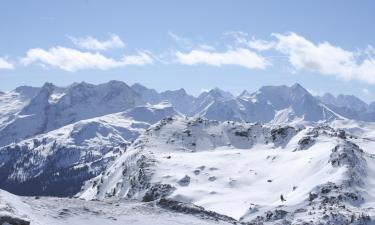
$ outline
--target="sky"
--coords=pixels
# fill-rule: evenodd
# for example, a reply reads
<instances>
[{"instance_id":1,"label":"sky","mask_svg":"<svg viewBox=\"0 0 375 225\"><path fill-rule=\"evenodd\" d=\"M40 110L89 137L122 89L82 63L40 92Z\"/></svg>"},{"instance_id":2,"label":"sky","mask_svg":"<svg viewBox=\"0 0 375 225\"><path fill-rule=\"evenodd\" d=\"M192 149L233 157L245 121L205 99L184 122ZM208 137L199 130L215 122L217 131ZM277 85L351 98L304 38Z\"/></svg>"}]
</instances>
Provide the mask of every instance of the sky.
<instances>
[{"instance_id":1,"label":"sky","mask_svg":"<svg viewBox=\"0 0 375 225\"><path fill-rule=\"evenodd\" d=\"M374 27L375 15L375 1L323 0L308 1L288 0L283 1L215 0L200 0L178 1L171 0L149 1L142 0L132 1L121 0L117 1L71 0L60 1L42 0L25 1L17 0L1 0L0 5L0 90L7 91L21 85L42 86L46 81L62 86L81 81L97 84L113 80L122 80L129 84L137 82L160 91L184 88L190 93L196 95L203 91L216 87L238 94L245 89L251 92L265 85L291 85L298 82L314 94L322 94L328 92L335 94L353 94L368 102L375 100L375 31Z\"/></svg>"}]
</instances>

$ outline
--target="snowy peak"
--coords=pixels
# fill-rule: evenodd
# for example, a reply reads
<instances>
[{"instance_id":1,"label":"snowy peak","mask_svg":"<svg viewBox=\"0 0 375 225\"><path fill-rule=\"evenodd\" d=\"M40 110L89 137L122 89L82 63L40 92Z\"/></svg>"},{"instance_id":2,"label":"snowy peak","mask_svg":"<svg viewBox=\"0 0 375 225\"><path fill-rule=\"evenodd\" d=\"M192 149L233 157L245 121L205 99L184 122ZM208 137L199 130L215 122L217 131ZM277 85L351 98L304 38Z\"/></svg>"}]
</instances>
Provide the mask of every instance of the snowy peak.
<instances>
[{"instance_id":1,"label":"snowy peak","mask_svg":"<svg viewBox=\"0 0 375 225\"><path fill-rule=\"evenodd\" d=\"M139 137L147 128L161 119L180 115L169 105L165 103L156 105L149 105L141 107L136 107L124 112L109 114L99 117L79 121L59 128L0 148L0 186L5 189L11 191L24 195L45 195L68 196L75 194L81 188L82 182L97 175L103 171L114 159L118 157L125 151L127 146Z\"/></svg>"},{"instance_id":2,"label":"snowy peak","mask_svg":"<svg viewBox=\"0 0 375 225\"><path fill-rule=\"evenodd\" d=\"M87 119L127 110L143 103L143 101L139 95L123 82L117 81L110 81L110 82L98 85L90 84L83 82L73 85L65 89L57 87L50 83L44 84L40 91L20 113L15 119L8 124L4 129L0 130L0 146L8 144L15 140L21 140L28 137L53 130L66 125L83 119Z\"/></svg>"},{"instance_id":3,"label":"snowy peak","mask_svg":"<svg viewBox=\"0 0 375 225\"><path fill-rule=\"evenodd\" d=\"M251 97L251 95L247 90L243 90L237 98L243 99L247 99Z\"/></svg>"},{"instance_id":4,"label":"snowy peak","mask_svg":"<svg viewBox=\"0 0 375 225\"><path fill-rule=\"evenodd\" d=\"M364 102L358 98L352 95L343 95L341 94L337 96L336 102L337 106L351 108L357 111L365 111L368 107L367 103Z\"/></svg>"},{"instance_id":5,"label":"snowy peak","mask_svg":"<svg viewBox=\"0 0 375 225\"><path fill-rule=\"evenodd\" d=\"M329 93L327 93L322 96L318 98L325 103L329 105L332 105L338 107L342 107L350 109L356 111L363 112L367 110L369 106L368 105L368 104L356 97L352 95L345 95L341 94L336 97Z\"/></svg>"},{"instance_id":6,"label":"snowy peak","mask_svg":"<svg viewBox=\"0 0 375 225\"><path fill-rule=\"evenodd\" d=\"M99 199L115 197L135 199L146 201L157 201L161 199L192 203L208 210L228 216L243 222L267 222L279 220L280 210L289 215L288 219L293 220L301 213L308 215L307 211L294 212L298 208L307 208L312 211L328 203L333 207L347 206L350 212L368 194L359 192L357 188L364 184L364 177L368 170L366 160L371 160L355 142L355 138L341 130L335 130L327 126L295 128L288 126L267 126L256 124L212 121L199 118L191 119L169 118L153 126L143 135L101 175L86 183L85 188L78 196L87 199ZM350 219L350 214L341 216Z\"/></svg>"},{"instance_id":7,"label":"snowy peak","mask_svg":"<svg viewBox=\"0 0 375 225\"><path fill-rule=\"evenodd\" d=\"M335 96L330 93L326 93L322 96L318 96L319 99L324 103L330 105L335 105L337 104L336 100L337 101Z\"/></svg>"},{"instance_id":8,"label":"snowy peak","mask_svg":"<svg viewBox=\"0 0 375 225\"><path fill-rule=\"evenodd\" d=\"M189 114L191 111L192 105L195 99L194 97L188 94L185 90L186 89L180 88L182 89L171 91L165 91L161 93L160 92L161 100L166 100L172 104L178 111L185 114Z\"/></svg>"},{"instance_id":9,"label":"snowy peak","mask_svg":"<svg viewBox=\"0 0 375 225\"><path fill-rule=\"evenodd\" d=\"M136 83L131 86L131 87L134 91L140 95L144 102L152 104L155 104L160 102L162 98L159 93L155 90L153 89L149 89L140 84Z\"/></svg>"},{"instance_id":10,"label":"snowy peak","mask_svg":"<svg viewBox=\"0 0 375 225\"><path fill-rule=\"evenodd\" d=\"M215 99L224 100L228 100L234 97L230 92L227 92L222 90L218 88L215 88L213 89L208 92L210 96L211 96Z\"/></svg>"},{"instance_id":11,"label":"snowy peak","mask_svg":"<svg viewBox=\"0 0 375 225\"><path fill-rule=\"evenodd\" d=\"M204 101L199 102L200 108L196 108L198 113L195 115L203 116L209 119L214 119L222 121L227 120L254 122L262 122L285 123L297 120L314 121L312 122L324 121L328 121L341 117L335 113L330 109L321 103L305 89L300 84L295 84L292 86L264 86L254 93L250 94L246 91L236 98L227 100L219 99L202 95L198 99L204 99Z\"/></svg>"},{"instance_id":12,"label":"snowy peak","mask_svg":"<svg viewBox=\"0 0 375 225\"><path fill-rule=\"evenodd\" d=\"M37 87L25 86L20 86L18 87L13 91L20 94L24 96L28 96L30 98L34 97L39 91L41 89Z\"/></svg>"},{"instance_id":13,"label":"snowy peak","mask_svg":"<svg viewBox=\"0 0 375 225\"><path fill-rule=\"evenodd\" d=\"M161 103L154 105L138 106L131 109L125 112L124 115L139 121L144 121L149 123L152 124L157 122L164 118L174 116L183 116L178 112L177 112L173 106L167 102L161 102Z\"/></svg>"},{"instance_id":14,"label":"snowy peak","mask_svg":"<svg viewBox=\"0 0 375 225\"><path fill-rule=\"evenodd\" d=\"M296 104L301 100L308 99L306 98L313 99L313 96L305 89L299 84L293 84L295 85L289 87L284 85L282 86L265 86L261 88L254 94L254 98L255 98L259 101L264 102L268 102L273 105L276 109L282 109L286 108L291 105Z\"/></svg>"}]
</instances>

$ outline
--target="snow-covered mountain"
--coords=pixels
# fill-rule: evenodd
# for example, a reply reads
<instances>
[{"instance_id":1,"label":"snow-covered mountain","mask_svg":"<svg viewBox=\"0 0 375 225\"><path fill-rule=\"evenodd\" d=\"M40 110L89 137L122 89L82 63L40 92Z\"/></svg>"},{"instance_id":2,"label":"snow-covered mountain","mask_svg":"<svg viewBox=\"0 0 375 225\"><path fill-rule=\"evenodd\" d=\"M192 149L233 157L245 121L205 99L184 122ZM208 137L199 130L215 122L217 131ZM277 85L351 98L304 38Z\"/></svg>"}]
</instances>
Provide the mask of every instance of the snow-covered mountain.
<instances>
[{"instance_id":1,"label":"snow-covered mountain","mask_svg":"<svg viewBox=\"0 0 375 225\"><path fill-rule=\"evenodd\" d=\"M356 97L352 95L343 95L341 94L336 97L329 93L327 93L322 96L318 96L318 100L319 99L331 109L337 113L347 118L356 120L369 121L373 122L375 117L375 110L374 103L368 104Z\"/></svg>"},{"instance_id":2,"label":"snow-covered mountain","mask_svg":"<svg viewBox=\"0 0 375 225\"><path fill-rule=\"evenodd\" d=\"M199 119L170 118L164 120L153 126L143 135L103 173L87 183L82 192L77 195L85 199L101 199L117 197L145 201L150 201L167 198L172 201L192 203L211 211L231 217L237 220L256 224L281 220L292 222L308 222L328 224L341 224L350 220L362 224L369 220L369 215L375 212L370 206L374 204L373 188L375 163L372 147L375 142L356 138L346 134L344 130L335 130L327 126L311 127L268 126L257 124L230 122L221 122Z\"/></svg>"},{"instance_id":3,"label":"snow-covered mountain","mask_svg":"<svg viewBox=\"0 0 375 225\"><path fill-rule=\"evenodd\" d=\"M34 136L34 137L15 143L0 148L0 186L4 189L23 195L42 195L65 196L72 195L79 191L83 181L99 174L116 158L126 151L127 146L132 142L150 126L165 117L175 116L179 115L172 106L165 104L140 106L127 110L127 111L84 120L70 124L49 132Z\"/></svg>"},{"instance_id":4,"label":"snow-covered mountain","mask_svg":"<svg viewBox=\"0 0 375 225\"><path fill-rule=\"evenodd\" d=\"M301 120L313 122L326 121L342 118L341 116L332 110L310 94L308 91L298 84L296 84L290 87L286 86L266 86L261 88L256 92L251 94L245 91L236 98L217 99L213 100L196 114L209 119L213 119L223 121L229 120L251 122L271 122L279 124L291 122L296 120L301 121Z\"/></svg>"},{"instance_id":5,"label":"snow-covered mountain","mask_svg":"<svg viewBox=\"0 0 375 225\"><path fill-rule=\"evenodd\" d=\"M250 122L264 122L285 123L302 120L311 122L326 121L343 118L348 114L340 109L337 113L333 108L338 108L334 105L330 105L321 99L313 96L304 88L298 84L291 86L266 86L253 93L243 91L239 96L235 97L231 94L217 88L202 93L197 97L189 96L184 89L173 91L167 91L160 93L152 89L147 88L136 83L132 88L143 97L144 101L151 103L156 103L162 101L169 101L179 111L188 116L195 116L222 121L228 120ZM370 115L366 117L375 119L375 115ZM349 118L355 118L349 115ZM344 103L340 100L342 105Z\"/></svg>"},{"instance_id":6,"label":"snow-covered mountain","mask_svg":"<svg viewBox=\"0 0 375 225\"><path fill-rule=\"evenodd\" d=\"M9 92L0 92L0 188L16 194L32 196L75 196L81 199L44 198L40 200L26 197L22 198L0 191L0 220L18 218L38 224L59 224L60 215L51 215L48 209L55 202L66 204L68 209L59 208L62 214L80 220L91 211L104 211L128 221L131 217L124 215L122 209L140 219L140 212L160 212L165 217L170 211L171 224L181 223L177 215L197 224L210 224L214 221L223 224L247 223L252 224L369 224L374 217L375 196L373 192L375 180L375 131L375 112L373 104L367 104L353 96L327 94L321 97L313 96L299 84L288 86L265 86L252 93L245 90L238 97L217 88L202 93L196 97L189 94L183 89L160 92L135 83L131 86L119 81L112 81L103 84L95 85L82 82L60 88L48 82L40 88L23 86ZM112 212L110 206L117 203L121 208ZM79 210L73 204L84 205L85 209ZM104 223L111 223L111 219L102 217ZM82 200L99 200L97 206L89 201ZM26 218L15 211L25 212Z\"/></svg>"},{"instance_id":7,"label":"snow-covered mountain","mask_svg":"<svg viewBox=\"0 0 375 225\"><path fill-rule=\"evenodd\" d=\"M366 111L368 107L368 104L364 102L360 99L352 95L343 95L341 94L336 97L329 93L327 93L322 96L318 98L324 103L338 107L346 107L351 109L355 111Z\"/></svg>"},{"instance_id":8,"label":"snow-covered mountain","mask_svg":"<svg viewBox=\"0 0 375 225\"><path fill-rule=\"evenodd\" d=\"M46 83L40 90L38 94L19 112L17 116L0 130L0 147L38 134L47 132L77 121L104 115L111 113L120 112L134 107L143 103L141 97L127 85L123 82L115 81L111 81L107 83L98 85L87 84L83 82L78 84L72 85L61 93L59 88L50 83Z\"/></svg>"},{"instance_id":9,"label":"snow-covered mountain","mask_svg":"<svg viewBox=\"0 0 375 225\"><path fill-rule=\"evenodd\" d=\"M0 129L1 129L19 113L25 106L29 104L30 100L38 93L39 89L40 88L36 88L27 86L21 86L10 92L1 92L0 95Z\"/></svg>"},{"instance_id":10,"label":"snow-covered mountain","mask_svg":"<svg viewBox=\"0 0 375 225\"><path fill-rule=\"evenodd\" d=\"M83 225L87 224L94 225L119 225L123 224L142 225L156 224L161 225L174 225L178 224L185 225L227 225L234 224L224 220L218 215L194 208L190 208L191 213L177 212L150 204L141 202L117 201L87 201L78 199L49 197L26 197L16 196L8 192L0 190L0 224L7 225L64 225L68 224L77 225Z\"/></svg>"}]
</instances>

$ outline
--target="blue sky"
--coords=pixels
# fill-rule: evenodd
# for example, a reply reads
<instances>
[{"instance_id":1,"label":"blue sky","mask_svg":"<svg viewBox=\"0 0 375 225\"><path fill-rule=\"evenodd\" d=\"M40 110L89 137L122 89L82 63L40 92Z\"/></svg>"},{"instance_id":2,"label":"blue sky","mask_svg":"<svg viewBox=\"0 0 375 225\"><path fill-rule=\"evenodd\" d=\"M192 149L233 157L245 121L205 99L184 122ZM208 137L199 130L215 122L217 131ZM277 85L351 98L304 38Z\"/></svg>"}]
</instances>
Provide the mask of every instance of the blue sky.
<instances>
[{"instance_id":1,"label":"blue sky","mask_svg":"<svg viewBox=\"0 0 375 225\"><path fill-rule=\"evenodd\" d=\"M158 90L185 88L190 93L197 94L204 90L216 87L236 93L245 89L253 91L264 85L292 84L298 82L311 91L319 94L324 92L354 94L367 101L375 100L375 30L373 30L375 1L215 1L211 0L203 1L194 0L190 1L99 1L81 0L61 1L31 1L5 0L0 2L0 90L10 90L20 85L40 86L46 81L61 85L67 85L73 82L80 81L99 83L115 79L124 81L130 84L138 82Z\"/></svg>"}]
</instances>

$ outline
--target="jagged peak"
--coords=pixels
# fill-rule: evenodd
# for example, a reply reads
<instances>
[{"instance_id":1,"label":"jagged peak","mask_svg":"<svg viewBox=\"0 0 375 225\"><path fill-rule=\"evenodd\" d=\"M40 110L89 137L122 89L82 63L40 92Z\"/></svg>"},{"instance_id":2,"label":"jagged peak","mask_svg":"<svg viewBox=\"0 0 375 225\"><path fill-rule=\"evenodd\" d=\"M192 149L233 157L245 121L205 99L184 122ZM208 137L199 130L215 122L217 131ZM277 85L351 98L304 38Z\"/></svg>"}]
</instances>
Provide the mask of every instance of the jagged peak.
<instances>
[{"instance_id":1,"label":"jagged peak","mask_svg":"<svg viewBox=\"0 0 375 225\"><path fill-rule=\"evenodd\" d=\"M15 92L26 95L31 96L31 95L35 95L38 91L39 90L41 89L37 87L28 86L24 85L22 86L20 86L15 89L14 88L14 92Z\"/></svg>"},{"instance_id":2,"label":"jagged peak","mask_svg":"<svg viewBox=\"0 0 375 225\"><path fill-rule=\"evenodd\" d=\"M251 97L251 95L247 90L243 90L240 94L239 96L238 94L238 98L247 98Z\"/></svg>"},{"instance_id":3,"label":"jagged peak","mask_svg":"<svg viewBox=\"0 0 375 225\"><path fill-rule=\"evenodd\" d=\"M112 80L110 81L106 83L104 83L112 87L116 86L119 87L128 87L130 86L125 83L126 82L116 80Z\"/></svg>"},{"instance_id":4,"label":"jagged peak","mask_svg":"<svg viewBox=\"0 0 375 225\"><path fill-rule=\"evenodd\" d=\"M184 95L188 95L185 89L183 88L179 88L181 89L173 90L168 90L161 93L162 94L173 94Z\"/></svg>"},{"instance_id":5,"label":"jagged peak","mask_svg":"<svg viewBox=\"0 0 375 225\"><path fill-rule=\"evenodd\" d=\"M143 85L139 83L133 83L135 84L131 85L131 88L133 88L141 90L147 90L148 88Z\"/></svg>"}]
</instances>

